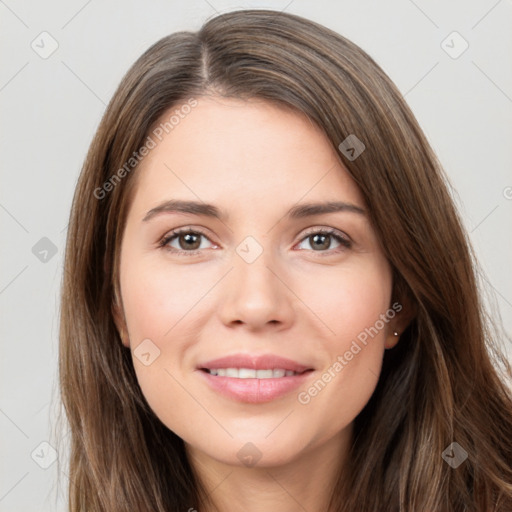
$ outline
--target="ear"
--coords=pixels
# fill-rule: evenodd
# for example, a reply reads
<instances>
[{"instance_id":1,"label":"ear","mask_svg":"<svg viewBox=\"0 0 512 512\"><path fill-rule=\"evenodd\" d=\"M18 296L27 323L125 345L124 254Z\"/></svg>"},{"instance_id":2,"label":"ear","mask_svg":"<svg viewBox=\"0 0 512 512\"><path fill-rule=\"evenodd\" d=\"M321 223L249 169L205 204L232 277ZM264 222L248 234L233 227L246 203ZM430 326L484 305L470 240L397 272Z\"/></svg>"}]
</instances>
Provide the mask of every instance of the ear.
<instances>
[{"instance_id":1,"label":"ear","mask_svg":"<svg viewBox=\"0 0 512 512\"><path fill-rule=\"evenodd\" d=\"M405 297L400 301L392 301L392 305L391 310L395 311L394 317L390 319L386 327L385 349L390 349L395 347L399 340L401 335L411 322L416 316L417 310L415 303L407 297Z\"/></svg>"},{"instance_id":2,"label":"ear","mask_svg":"<svg viewBox=\"0 0 512 512\"><path fill-rule=\"evenodd\" d=\"M120 302L117 298L117 293L115 293L111 311L114 319L115 324L119 333L122 343L125 347L130 348L130 343L128 335L127 328L122 306L118 303Z\"/></svg>"}]
</instances>

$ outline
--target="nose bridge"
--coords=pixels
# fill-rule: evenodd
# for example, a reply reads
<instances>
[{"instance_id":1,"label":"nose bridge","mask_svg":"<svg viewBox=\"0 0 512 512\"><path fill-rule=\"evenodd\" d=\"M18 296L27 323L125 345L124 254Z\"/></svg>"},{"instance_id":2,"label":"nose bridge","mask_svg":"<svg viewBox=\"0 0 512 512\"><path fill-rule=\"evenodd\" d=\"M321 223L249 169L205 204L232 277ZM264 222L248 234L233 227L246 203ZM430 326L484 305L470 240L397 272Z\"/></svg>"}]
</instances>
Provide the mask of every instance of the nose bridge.
<instances>
[{"instance_id":1,"label":"nose bridge","mask_svg":"<svg viewBox=\"0 0 512 512\"><path fill-rule=\"evenodd\" d=\"M260 237L257 240L254 236L249 235L240 242L236 248L233 261L234 269L234 277L237 292L248 293L251 295L262 295L266 301L275 299L274 294L280 292L276 288L276 275L270 270L277 266L272 250L270 237Z\"/></svg>"},{"instance_id":2,"label":"nose bridge","mask_svg":"<svg viewBox=\"0 0 512 512\"><path fill-rule=\"evenodd\" d=\"M271 237L261 237L261 242L253 236L247 236L235 249L232 262L234 267L226 284L228 288L224 296L221 312L224 322L242 322L254 326L261 326L269 322L287 322L292 311L290 300L290 293L287 288L278 277L280 266L274 257L275 253L271 246Z\"/></svg>"}]
</instances>

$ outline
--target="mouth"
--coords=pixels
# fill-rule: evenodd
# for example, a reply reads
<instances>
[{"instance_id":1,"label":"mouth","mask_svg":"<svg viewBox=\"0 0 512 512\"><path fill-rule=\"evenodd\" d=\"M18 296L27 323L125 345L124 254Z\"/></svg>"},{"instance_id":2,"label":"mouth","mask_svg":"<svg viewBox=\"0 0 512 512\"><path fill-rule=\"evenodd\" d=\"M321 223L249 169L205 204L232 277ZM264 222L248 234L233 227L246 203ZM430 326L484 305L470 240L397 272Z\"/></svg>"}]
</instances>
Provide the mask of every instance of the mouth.
<instances>
[{"instance_id":1,"label":"mouth","mask_svg":"<svg viewBox=\"0 0 512 512\"><path fill-rule=\"evenodd\" d=\"M238 353L208 361L198 365L196 369L206 371L212 375L222 377L228 377L244 379L261 379L282 378L292 376L299 375L309 370L313 370L312 366L307 366L296 361L273 354L250 354Z\"/></svg>"},{"instance_id":2,"label":"mouth","mask_svg":"<svg viewBox=\"0 0 512 512\"><path fill-rule=\"evenodd\" d=\"M299 363L295 361L272 354L255 355L245 354L236 354L199 364L196 368L199 374L204 376L204 381L214 392L219 393L232 400L245 403L260 404L289 396L299 387L307 384L310 374L314 372L314 368Z\"/></svg>"}]
</instances>

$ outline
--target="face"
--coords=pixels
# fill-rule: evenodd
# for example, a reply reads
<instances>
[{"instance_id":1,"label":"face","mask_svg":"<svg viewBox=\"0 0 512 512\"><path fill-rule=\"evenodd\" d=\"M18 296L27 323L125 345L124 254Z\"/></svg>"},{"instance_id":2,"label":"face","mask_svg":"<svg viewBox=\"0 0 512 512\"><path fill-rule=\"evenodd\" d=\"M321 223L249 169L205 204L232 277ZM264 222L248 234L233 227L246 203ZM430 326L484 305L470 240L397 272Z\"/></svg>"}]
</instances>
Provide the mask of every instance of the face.
<instances>
[{"instance_id":1,"label":"face","mask_svg":"<svg viewBox=\"0 0 512 512\"><path fill-rule=\"evenodd\" d=\"M394 345L398 309L392 307L392 273L368 218L361 192L338 159L326 136L305 117L264 102L201 97L196 105L147 155L137 170L137 182L122 241L120 263L121 306L115 321L123 332L123 343L131 348L136 375L145 398L159 419L186 442L186 446L215 461L239 466L256 457L259 465L280 465L343 436L371 396L378 380L384 350ZM304 205L324 205L337 202L339 208L327 213ZM178 205L169 201L196 202L200 206ZM230 356L238 356L231 360L209 363ZM221 369L215 376L204 369Z\"/></svg>"}]
</instances>

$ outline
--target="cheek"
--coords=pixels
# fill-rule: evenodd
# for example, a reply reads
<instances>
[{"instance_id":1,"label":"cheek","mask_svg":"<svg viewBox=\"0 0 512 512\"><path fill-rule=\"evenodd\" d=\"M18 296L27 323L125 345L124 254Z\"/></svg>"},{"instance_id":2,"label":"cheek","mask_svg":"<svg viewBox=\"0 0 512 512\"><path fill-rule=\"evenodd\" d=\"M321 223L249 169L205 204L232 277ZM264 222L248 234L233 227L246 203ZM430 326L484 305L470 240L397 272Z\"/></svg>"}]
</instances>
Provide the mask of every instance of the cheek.
<instances>
[{"instance_id":1,"label":"cheek","mask_svg":"<svg viewBox=\"0 0 512 512\"><path fill-rule=\"evenodd\" d=\"M168 410L169 401L185 410L180 416L184 422L188 420L187 406L190 402L190 397L180 383L183 366L189 363L187 356L189 347L198 339L193 333L200 328L201 320L207 319L210 315L201 315L202 300L218 279L205 272L201 272L191 266L170 265L164 261L155 263L128 256L124 259L121 271L121 291L134 367L140 387L149 405L165 424L169 423L159 415Z\"/></svg>"},{"instance_id":2,"label":"cheek","mask_svg":"<svg viewBox=\"0 0 512 512\"><path fill-rule=\"evenodd\" d=\"M146 265L142 262L137 265L132 265L127 261L121 273L121 287L125 312L132 349L144 339L148 338L161 348L165 341L173 337L173 333L183 328L187 321L187 316L198 302L207 292L211 285L205 284L204 276L200 277L201 273L188 270L184 266L156 265Z\"/></svg>"},{"instance_id":3,"label":"cheek","mask_svg":"<svg viewBox=\"0 0 512 512\"><path fill-rule=\"evenodd\" d=\"M381 369L387 325L387 321L395 315L386 316L391 301L391 272L385 261L375 262L371 265L350 269L329 276L329 279L316 279L317 286L323 284L328 293L319 294L320 287L315 287L316 292L311 297L311 310L320 312L323 323L329 327L329 333L322 340L322 348L328 355L323 367L318 373L317 379L299 393L298 401L309 415L323 415L331 433L335 432L352 421L367 403L375 389Z\"/></svg>"},{"instance_id":4,"label":"cheek","mask_svg":"<svg viewBox=\"0 0 512 512\"><path fill-rule=\"evenodd\" d=\"M347 377L357 385L364 387L364 383L376 381L373 377L379 374L384 348L384 343L387 331L386 313L390 307L392 282L390 271L386 263L382 262L367 268L365 272L358 272L351 275L346 280L338 316L333 318L337 335L336 348L337 352L336 356L343 355L346 362L345 368Z\"/></svg>"},{"instance_id":5,"label":"cheek","mask_svg":"<svg viewBox=\"0 0 512 512\"><path fill-rule=\"evenodd\" d=\"M205 285L204 274L200 280L197 271L186 270L184 266L156 265L139 259L138 261L126 259L121 272L121 289L135 373L140 387L150 407L160 420L166 425L179 428L179 432L186 432L197 427L192 420L195 403L190 398L183 383L181 366L186 358L187 350L194 340L192 330L198 326L196 315L201 305L200 301L213 284ZM143 353L149 353L145 361ZM180 419L177 425L176 416ZM172 403L172 415L170 409Z\"/></svg>"},{"instance_id":6,"label":"cheek","mask_svg":"<svg viewBox=\"0 0 512 512\"><path fill-rule=\"evenodd\" d=\"M391 298L391 277L389 268L385 261L369 261L366 265L360 264L345 268L337 272L331 272L315 276L314 285L308 284L302 293L309 298L307 304L320 318L329 330L326 338L333 349L342 350L346 345L347 341L354 339L362 332L374 325L381 315L387 311Z\"/></svg>"}]
</instances>

